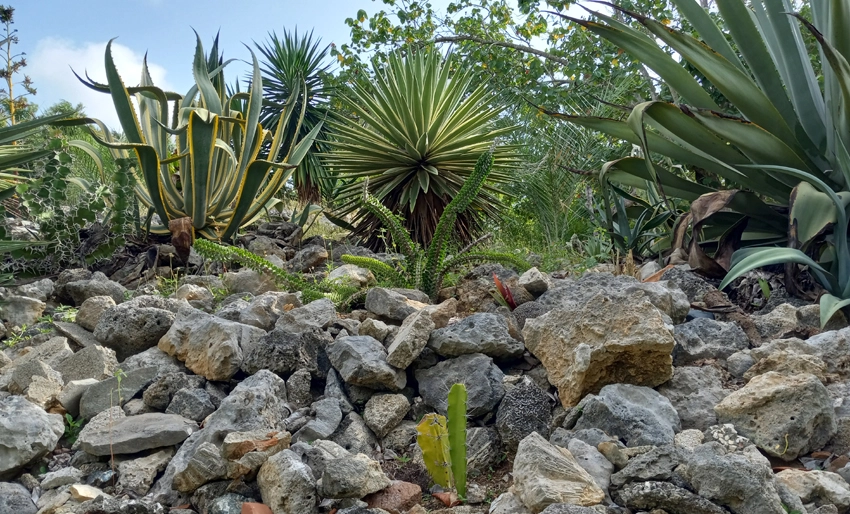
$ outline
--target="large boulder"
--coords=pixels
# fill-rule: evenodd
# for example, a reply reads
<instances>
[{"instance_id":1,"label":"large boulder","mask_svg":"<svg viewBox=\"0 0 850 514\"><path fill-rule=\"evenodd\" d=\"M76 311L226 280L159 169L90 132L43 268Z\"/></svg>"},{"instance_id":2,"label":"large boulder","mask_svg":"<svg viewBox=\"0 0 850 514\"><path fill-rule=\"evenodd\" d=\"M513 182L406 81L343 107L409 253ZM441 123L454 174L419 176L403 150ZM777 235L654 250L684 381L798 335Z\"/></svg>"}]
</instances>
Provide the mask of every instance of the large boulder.
<instances>
[{"instance_id":1,"label":"large boulder","mask_svg":"<svg viewBox=\"0 0 850 514\"><path fill-rule=\"evenodd\" d=\"M523 332L526 348L540 360L548 373L549 381L558 388L563 407L572 407L588 393L596 393L608 384L625 383L651 387L658 386L671 378L673 372L671 355L674 345L672 327L665 321L664 316L642 293L636 292L630 298L621 300L599 295L584 303L567 302L567 307L555 309L541 316L527 321Z\"/></svg>"},{"instance_id":2,"label":"large boulder","mask_svg":"<svg viewBox=\"0 0 850 514\"><path fill-rule=\"evenodd\" d=\"M477 313L463 319L456 323L432 332L428 341L428 346L438 354L445 357L454 357L467 354L480 353L496 359L516 358L522 355L525 349L524 344L510 336L508 323L505 317L492 313Z\"/></svg>"},{"instance_id":3,"label":"large boulder","mask_svg":"<svg viewBox=\"0 0 850 514\"><path fill-rule=\"evenodd\" d=\"M381 390L400 391L406 384L406 375L403 370L398 369L388 364L386 350L382 344L370 336L349 336L340 338L327 348L327 353L331 363L346 383L358 386Z\"/></svg>"},{"instance_id":4,"label":"large boulder","mask_svg":"<svg viewBox=\"0 0 850 514\"><path fill-rule=\"evenodd\" d=\"M419 386L419 392L426 404L445 414L448 407L447 393L455 383L463 383L466 387L468 396L467 413L470 417L482 417L493 412L505 393L503 382L504 374L494 363L492 359L482 354L470 354L441 362L431 368L415 370L415 376Z\"/></svg>"},{"instance_id":5,"label":"large boulder","mask_svg":"<svg viewBox=\"0 0 850 514\"><path fill-rule=\"evenodd\" d=\"M238 371L245 355L251 352L266 333L262 329L221 319L190 307L185 307L180 309L172 326L159 342L158 347L169 355L175 356L196 374L201 375L210 380L228 380Z\"/></svg>"},{"instance_id":6,"label":"large boulder","mask_svg":"<svg viewBox=\"0 0 850 514\"><path fill-rule=\"evenodd\" d=\"M0 399L0 467L0 479L7 479L15 476L22 468L45 455L54 449L64 432L64 424L62 418L57 414L48 414L42 409L20 396L9 396Z\"/></svg>"},{"instance_id":7,"label":"large boulder","mask_svg":"<svg viewBox=\"0 0 850 514\"><path fill-rule=\"evenodd\" d=\"M743 436L747 437L768 454L786 461L795 460L798 456L822 448L836 432L837 428L832 401L826 388L813 374L801 374L788 376L775 372L769 372L755 377L744 387L732 393L715 407L719 422L733 424Z\"/></svg>"}]
</instances>

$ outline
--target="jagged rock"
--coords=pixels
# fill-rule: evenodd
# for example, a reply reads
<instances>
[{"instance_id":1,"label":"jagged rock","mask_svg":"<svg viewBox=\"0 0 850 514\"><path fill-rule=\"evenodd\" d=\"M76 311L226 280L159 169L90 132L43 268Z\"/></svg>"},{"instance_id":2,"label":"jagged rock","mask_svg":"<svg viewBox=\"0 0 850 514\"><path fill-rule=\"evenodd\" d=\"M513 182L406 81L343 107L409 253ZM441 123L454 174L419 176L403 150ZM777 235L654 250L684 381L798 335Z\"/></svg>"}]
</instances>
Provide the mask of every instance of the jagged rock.
<instances>
[{"instance_id":1,"label":"jagged rock","mask_svg":"<svg viewBox=\"0 0 850 514\"><path fill-rule=\"evenodd\" d=\"M326 332L318 328L296 331L283 328L276 328L258 340L256 345L245 356L241 365L241 369L248 374L253 374L262 369L267 369L283 376L288 376L298 369L307 369L315 378L323 378L329 366L325 365L327 357L326 347L334 341Z\"/></svg>"},{"instance_id":2,"label":"jagged rock","mask_svg":"<svg viewBox=\"0 0 850 514\"><path fill-rule=\"evenodd\" d=\"M608 491L612 474L615 470L615 466L603 455L595 447L590 445L579 439L572 439L568 444L567 448L573 456L578 464L593 478L595 483L604 491Z\"/></svg>"},{"instance_id":3,"label":"jagged rock","mask_svg":"<svg viewBox=\"0 0 850 514\"><path fill-rule=\"evenodd\" d=\"M114 351L108 348L100 346L90 346L81 350L58 365L55 369L62 375L63 381L68 382L89 379L103 380L112 376L119 365Z\"/></svg>"},{"instance_id":4,"label":"jagged rock","mask_svg":"<svg viewBox=\"0 0 850 514\"><path fill-rule=\"evenodd\" d=\"M324 247L316 245L304 245L286 264L286 269L292 272L303 273L313 271L317 268L323 266L328 259L329 255L327 251Z\"/></svg>"},{"instance_id":5,"label":"jagged rock","mask_svg":"<svg viewBox=\"0 0 850 514\"><path fill-rule=\"evenodd\" d=\"M144 402L147 406L160 411L164 411L171 403L175 395L182 389L203 387L206 380L202 377L179 372L171 372L160 375L144 392L143 397Z\"/></svg>"},{"instance_id":6,"label":"jagged rock","mask_svg":"<svg viewBox=\"0 0 850 514\"><path fill-rule=\"evenodd\" d=\"M545 438L549 438L549 431L552 402L549 396L526 376L520 382L506 393L497 410L496 425L502 442L508 450L512 450L516 448L520 441L535 431Z\"/></svg>"},{"instance_id":7,"label":"jagged rock","mask_svg":"<svg viewBox=\"0 0 850 514\"><path fill-rule=\"evenodd\" d=\"M54 285L52 280L47 278L19 286L15 290L18 295L29 297L45 302L53 295L54 289Z\"/></svg>"},{"instance_id":8,"label":"jagged rock","mask_svg":"<svg viewBox=\"0 0 850 514\"><path fill-rule=\"evenodd\" d=\"M311 392L311 375L309 371L305 369L296 370L286 381L289 400L292 406L296 408L300 408L308 406L314 401Z\"/></svg>"},{"instance_id":9,"label":"jagged rock","mask_svg":"<svg viewBox=\"0 0 850 514\"><path fill-rule=\"evenodd\" d=\"M184 373L188 371L184 365L173 356L169 355L158 348L154 347L135 355L131 356L120 364L121 369L127 373L141 368L152 367L156 368L158 377L171 372Z\"/></svg>"},{"instance_id":10,"label":"jagged rock","mask_svg":"<svg viewBox=\"0 0 850 514\"><path fill-rule=\"evenodd\" d=\"M46 307L45 303L37 299L21 296L12 295L4 298L4 304L2 310L0 310L0 320L8 327L19 327L30 326L36 323L38 319L43 313Z\"/></svg>"},{"instance_id":11,"label":"jagged rock","mask_svg":"<svg viewBox=\"0 0 850 514\"><path fill-rule=\"evenodd\" d=\"M786 303L779 305L769 312L761 315L757 314L749 317L762 341L769 341L775 339L781 339L795 333L798 327L797 308L790 304Z\"/></svg>"},{"instance_id":12,"label":"jagged rock","mask_svg":"<svg viewBox=\"0 0 850 514\"><path fill-rule=\"evenodd\" d=\"M375 493L366 496L363 499L370 508L379 509L392 513L399 513L407 511L420 503L422 498L420 486L412 483L395 480L393 480L389 487Z\"/></svg>"},{"instance_id":13,"label":"jagged rock","mask_svg":"<svg viewBox=\"0 0 850 514\"><path fill-rule=\"evenodd\" d=\"M390 331L390 327L383 322L372 318L368 318L360 325L358 335L365 336L370 336L381 342L385 340Z\"/></svg>"},{"instance_id":14,"label":"jagged rock","mask_svg":"<svg viewBox=\"0 0 850 514\"><path fill-rule=\"evenodd\" d=\"M215 302L214 294L208 289L201 286L190 284L183 284L178 287L174 294L175 298L179 300L184 300L190 304L194 308L208 312L212 312Z\"/></svg>"},{"instance_id":15,"label":"jagged rock","mask_svg":"<svg viewBox=\"0 0 850 514\"><path fill-rule=\"evenodd\" d=\"M169 414L175 414L196 422L201 422L210 414L216 410L207 391L199 388L177 390L173 397L165 412Z\"/></svg>"},{"instance_id":16,"label":"jagged rock","mask_svg":"<svg viewBox=\"0 0 850 514\"><path fill-rule=\"evenodd\" d=\"M75 418L79 416L79 406L82 396L87 389L91 386L99 382L95 379L78 380L72 381L65 384L57 398L61 406L70 414Z\"/></svg>"},{"instance_id":17,"label":"jagged rock","mask_svg":"<svg viewBox=\"0 0 850 514\"><path fill-rule=\"evenodd\" d=\"M30 492L23 486L17 483L0 482L0 513L5 514L36 514L38 509L31 498Z\"/></svg>"},{"instance_id":18,"label":"jagged rock","mask_svg":"<svg viewBox=\"0 0 850 514\"><path fill-rule=\"evenodd\" d=\"M398 321L402 321L410 315L424 307L424 302L415 301L400 293L390 289L375 287L368 290L365 300L365 306L366 310L378 316L392 320Z\"/></svg>"},{"instance_id":19,"label":"jagged rock","mask_svg":"<svg viewBox=\"0 0 850 514\"><path fill-rule=\"evenodd\" d=\"M155 367L147 367L124 373L120 377L113 377L99 382L87 388L80 399L80 416L85 419L89 419L113 406L122 406L131 399L155 379L157 370Z\"/></svg>"},{"instance_id":20,"label":"jagged rock","mask_svg":"<svg viewBox=\"0 0 850 514\"><path fill-rule=\"evenodd\" d=\"M705 437L704 432L696 429L686 429L681 432L677 433L674 438L674 446L692 450L705 442Z\"/></svg>"},{"instance_id":21,"label":"jagged rock","mask_svg":"<svg viewBox=\"0 0 850 514\"><path fill-rule=\"evenodd\" d=\"M416 359L428 343L430 335L435 328L435 324L428 310L422 309L411 314L406 318L387 349L387 363L396 368L405 369Z\"/></svg>"},{"instance_id":22,"label":"jagged rock","mask_svg":"<svg viewBox=\"0 0 850 514\"><path fill-rule=\"evenodd\" d=\"M709 442L686 454L686 461L677 468L677 473L681 475L694 492L716 504L727 508L736 514L785 514L782 501L777 490L777 482L772 471L770 463L758 450L755 446L750 445L739 453L726 454L723 446L716 442Z\"/></svg>"},{"instance_id":23,"label":"jagged rock","mask_svg":"<svg viewBox=\"0 0 850 514\"><path fill-rule=\"evenodd\" d=\"M676 343L673 353L673 361L675 365L680 366L690 364L700 360L709 359L715 359L723 361L735 352L749 348L749 339L742 329L735 323L718 321L706 318L699 318L690 322L678 325L673 329Z\"/></svg>"},{"instance_id":24,"label":"jagged rock","mask_svg":"<svg viewBox=\"0 0 850 514\"><path fill-rule=\"evenodd\" d=\"M468 396L467 412L470 417L482 417L492 412L506 393L503 383L504 373L493 363L492 359L482 354L470 354L443 361L430 368L415 370L415 376L419 386L419 392L426 404L445 414L448 406L447 395L453 384L460 383L465 384Z\"/></svg>"},{"instance_id":25,"label":"jagged rock","mask_svg":"<svg viewBox=\"0 0 850 514\"><path fill-rule=\"evenodd\" d=\"M504 456L501 443L498 432L494 427L469 427L467 430L467 453L468 469L483 472L496 465ZM416 424L413 422L412 429L413 442L415 443L416 435Z\"/></svg>"},{"instance_id":26,"label":"jagged rock","mask_svg":"<svg viewBox=\"0 0 850 514\"><path fill-rule=\"evenodd\" d=\"M826 373L827 365L820 357L813 355L806 355L784 350L773 352L755 362L743 375L744 380L749 380L756 376L772 371L789 376L804 373L814 375L823 382L827 382Z\"/></svg>"},{"instance_id":27,"label":"jagged rock","mask_svg":"<svg viewBox=\"0 0 850 514\"><path fill-rule=\"evenodd\" d=\"M667 281L676 285L685 293L691 303L703 302L705 293L713 291L717 291L717 288L709 283L694 271L692 271L688 265L679 265L666 270L661 277L662 281Z\"/></svg>"},{"instance_id":28,"label":"jagged rock","mask_svg":"<svg viewBox=\"0 0 850 514\"><path fill-rule=\"evenodd\" d=\"M175 320L175 315L171 311L155 307L141 307L138 303L130 302L109 308L103 312L97 325L94 330L94 337L103 345L114 350L119 361L155 346L169 330Z\"/></svg>"},{"instance_id":29,"label":"jagged rock","mask_svg":"<svg viewBox=\"0 0 850 514\"><path fill-rule=\"evenodd\" d=\"M769 372L755 377L743 388L730 394L715 408L720 423L732 423L741 434L753 440L756 445L770 455L786 460L794 460L800 455L822 448L837 430L832 402L825 387L814 375L804 374L785 376L775 372Z\"/></svg>"},{"instance_id":30,"label":"jagged rock","mask_svg":"<svg viewBox=\"0 0 850 514\"><path fill-rule=\"evenodd\" d=\"M378 394L371 397L366 404L363 414L363 418L367 426L381 439L385 436L402 421L410 409L410 402L403 394Z\"/></svg>"},{"instance_id":31,"label":"jagged rock","mask_svg":"<svg viewBox=\"0 0 850 514\"><path fill-rule=\"evenodd\" d=\"M0 480L10 478L16 475L22 468L53 450L64 432L64 426L61 416L47 413L42 409L19 396L9 396L0 399L0 431L3 435L0 439Z\"/></svg>"},{"instance_id":32,"label":"jagged rock","mask_svg":"<svg viewBox=\"0 0 850 514\"><path fill-rule=\"evenodd\" d=\"M552 310L551 306L541 304L535 301L530 301L518 306L511 312L517 321L518 330L524 329L527 320L536 318Z\"/></svg>"},{"instance_id":33,"label":"jagged rock","mask_svg":"<svg viewBox=\"0 0 850 514\"><path fill-rule=\"evenodd\" d=\"M60 321L54 321L52 324L56 331L80 347L87 347L101 344L94 338L93 333L81 327L75 323L64 322Z\"/></svg>"},{"instance_id":34,"label":"jagged rock","mask_svg":"<svg viewBox=\"0 0 850 514\"><path fill-rule=\"evenodd\" d=\"M381 390L400 391L406 384L406 376L403 371L388 365L386 351L383 345L372 337L366 336L349 336L340 338L327 347L327 353L331 363L346 383Z\"/></svg>"},{"instance_id":35,"label":"jagged rock","mask_svg":"<svg viewBox=\"0 0 850 514\"><path fill-rule=\"evenodd\" d=\"M658 387L657 391L668 399L678 414L683 429L697 429L704 432L709 426L717 425L717 417L713 408L730 393L723 389L719 373L715 368L683 366L675 368L672 379Z\"/></svg>"},{"instance_id":36,"label":"jagged rock","mask_svg":"<svg viewBox=\"0 0 850 514\"><path fill-rule=\"evenodd\" d=\"M328 372L324 393L325 397L336 398L338 401L343 414L347 414L353 410L354 408L345 392L343 383L338 374L332 367Z\"/></svg>"},{"instance_id":37,"label":"jagged rock","mask_svg":"<svg viewBox=\"0 0 850 514\"><path fill-rule=\"evenodd\" d=\"M735 378L742 378L751 367L755 364L755 360L751 355L749 351L741 351L734 353L727 358L725 365L725 369Z\"/></svg>"},{"instance_id":38,"label":"jagged rock","mask_svg":"<svg viewBox=\"0 0 850 514\"><path fill-rule=\"evenodd\" d=\"M510 336L507 320L501 315L490 313L477 313L463 319L457 323L432 332L427 345L438 354L445 357L454 357L467 354L478 353L484 354L495 359L506 359L520 357L525 349L524 344Z\"/></svg>"},{"instance_id":39,"label":"jagged rock","mask_svg":"<svg viewBox=\"0 0 850 514\"><path fill-rule=\"evenodd\" d=\"M75 306L80 306L86 299L97 296L109 296L114 300L116 304L123 302L126 289L121 284L111 281L102 272L95 272L88 279L76 280L64 284L63 292L69 296ZM59 281L57 281L57 286L59 285Z\"/></svg>"},{"instance_id":40,"label":"jagged rock","mask_svg":"<svg viewBox=\"0 0 850 514\"><path fill-rule=\"evenodd\" d=\"M93 500L86 501L77 507L76 514L165 514L168 512L167 508L160 504L152 502L146 499L135 500L137 499L114 498L100 493L95 489L96 496ZM74 496L74 492L73 488L79 486L72 486L72 497Z\"/></svg>"},{"instance_id":41,"label":"jagged rock","mask_svg":"<svg viewBox=\"0 0 850 514\"><path fill-rule=\"evenodd\" d=\"M331 271L328 275L327 280L354 287L361 288L367 287L375 283L376 279L372 272L368 270L352 264L344 264Z\"/></svg>"},{"instance_id":42,"label":"jagged rock","mask_svg":"<svg viewBox=\"0 0 850 514\"><path fill-rule=\"evenodd\" d=\"M274 514L318 514L317 506L318 502L315 481L309 467L301 461L299 457L290 450L285 450L268 459L259 470L257 480L264 503L269 506Z\"/></svg>"},{"instance_id":43,"label":"jagged rock","mask_svg":"<svg viewBox=\"0 0 850 514\"><path fill-rule=\"evenodd\" d=\"M310 421L293 435L293 440L297 442L299 441L310 442L320 439L326 439L334 433L342 420L342 414L337 400L333 398L327 398L313 403L310 410L315 413L315 418Z\"/></svg>"},{"instance_id":44,"label":"jagged rock","mask_svg":"<svg viewBox=\"0 0 850 514\"><path fill-rule=\"evenodd\" d=\"M132 492L139 495L143 495L148 492L157 474L164 469L174 454L174 449L168 448L153 453L147 456L120 462L118 466L119 477L118 484L119 488L123 490Z\"/></svg>"},{"instance_id":45,"label":"jagged rock","mask_svg":"<svg viewBox=\"0 0 850 514\"><path fill-rule=\"evenodd\" d=\"M533 433L519 443L513 466L514 488L524 505L533 512L540 512L548 505L556 503L567 503L584 506L599 504L604 498L605 493L594 481L592 477L579 465L569 451L551 444L538 434Z\"/></svg>"},{"instance_id":46,"label":"jagged rock","mask_svg":"<svg viewBox=\"0 0 850 514\"><path fill-rule=\"evenodd\" d=\"M628 462L622 469L611 475L611 484L616 490L634 482L661 481L669 481L673 475L674 470L683 460L682 451L671 445L667 445L654 448L647 452L632 458Z\"/></svg>"},{"instance_id":47,"label":"jagged rock","mask_svg":"<svg viewBox=\"0 0 850 514\"><path fill-rule=\"evenodd\" d=\"M714 504L710 501L687 490L667 482L649 481L627 485L617 493L618 503L634 510L646 510L659 509L672 514L726 514L726 510Z\"/></svg>"},{"instance_id":48,"label":"jagged rock","mask_svg":"<svg viewBox=\"0 0 850 514\"><path fill-rule=\"evenodd\" d=\"M32 360L16 366L11 375L11 381L8 387L10 392L14 394L23 394L27 389L36 377L43 377L55 382L59 383L60 387L64 384L61 374L44 362L40 360Z\"/></svg>"},{"instance_id":49,"label":"jagged rock","mask_svg":"<svg viewBox=\"0 0 850 514\"><path fill-rule=\"evenodd\" d=\"M266 274L262 274L250 269L244 268L236 272L227 272L222 277L222 282L225 288L230 292L235 294L248 293L255 295L259 295L271 291L278 290L272 277Z\"/></svg>"},{"instance_id":50,"label":"jagged rock","mask_svg":"<svg viewBox=\"0 0 850 514\"><path fill-rule=\"evenodd\" d=\"M503 493L491 502L489 514L531 514L516 494L509 491ZM562 504L551 504L547 509L555 507ZM584 509L584 507L575 506L579 508ZM549 514L556 511L549 511ZM578 514L584 514L582 511ZM557 514L564 514L559 512Z\"/></svg>"},{"instance_id":51,"label":"jagged rock","mask_svg":"<svg viewBox=\"0 0 850 514\"><path fill-rule=\"evenodd\" d=\"M114 421L111 426L92 431L85 434L81 433L79 439L81 448L88 453L99 456L118 454L136 453L145 450L175 445L182 442L199 429L198 425L191 421L177 415L156 413L149 413L136 416L120 418Z\"/></svg>"},{"instance_id":52,"label":"jagged rock","mask_svg":"<svg viewBox=\"0 0 850 514\"><path fill-rule=\"evenodd\" d=\"M549 505L540 514L600 514L602 511L596 508L561 503ZM519 511L523 513L528 511Z\"/></svg>"},{"instance_id":53,"label":"jagged rock","mask_svg":"<svg viewBox=\"0 0 850 514\"><path fill-rule=\"evenodd\" d=\"M850 510L850 486L840 475L826 471L810 470L785 469L776 475L776 479L787 487L802 500L803 504L814 504L815 506L834 505L840 514L844 514Z\"/></svg>"},{"instance_id":54,"label":"jagged rock","mask_svg":"<svg viewBox=\"0 0 850 514\"><path fill-rule=\"evenodd\" d=\"M186 493L193 492L201 486L213 481L225 478L227 474L227 467L226 462L217 446L209 442L200 444L183 470L176 473L173 480L173 486L178 491Z\"/></svg>"},{"instance_id":55,"label":"jagged rock","mask_svg":"<svg viewBox=\"0 0 850 514\"><path fill-rule=\"evenodd\" d=\"M46 473L41 479L41 489L46 490L53 489L79 482L83 476L83 472L76 468L70 466Z\"/></svg>"},{"instance_id":56,"label":"jagged rock","mask_svg":"<svg viewBox=\"0 0 850 514\"><path fill-rule=\"evenodd\" d=\"M601 295L578 307L556 309L535 319L527 321L523 333L525 344L529 351L540 360L548 373L550 382L558 388L563 407L571 407L587 394L596 392L608 384L627 383L652 387L662 384L673 375L671 352L675 342L670 328L660 311L645 298L636 293L625 303ZM557 288L547 294L561 289Z\"/></svg>"},{"instance_id":57,"label":"jagged rock","mask_svg":"<svg viewBox=\"0 0 850 514\"><path fill-rule=\"evenodd\" d=\"M536 267L533 267L525 272L518 278L518 285L524 288L535 297L539 296L546 292L551 286L551 279L546 275L539 271Z\"/></svg>"},{"instance_id":58,"label":"jagged rock","mask_svg":"<svg viewBox=\"0 0 850 514\"><path fill-rule=\"evenodd\" d=\"M657 392L647 387L624 384L614 384L603 387L598 395L590 395L581 401L581 414L575 426L576 429L591 428L599 428L608 434L619 436L629 446L672 444L675 433L681 429L680 417L668 400Z\"/></svg>"},{"instance_id":59,"label":"jagged rock","mask_svg":"<svg viewBox=\"0 0 850 514\"><path fill-rule=\"evenodd\" d=\"M290 293L278 292L266 292L254 298L243 308L238 309L238 318L234 320L244 324L251 325L262 329L268 331L272 330L280 317L289 309L297 308L302 306L299 295Z\"/></svg>"},{"instance_id":60,"label":"jagged rock","mask_svg":"<svg viewBox=\"0 0 850 514\"><path fill-rule=\"evenodd\" d=\"M353 453L362 453L371 454L375 449L378 442L375 436L366 424L362 417L355 412L351 412L345 417L335 433L331 436L330 440L336 443L346 450Z\"/></svg>"},{"instance_id":61,"label":"jagged rock","mask_svg":"<svg viewBox=\"0 0 850 514\"><path fill-rule=\"evenodd\" d=\"M308 327L314 327L320 329L325 329L337 319L337 315L334 303L327 299L320 299L312 302L304 306L295 308L283 313L277 321L275 327L285 329L296 331L302 330Z\"/></svg>"},{"instance_id":62,"label":"jagged rock","mask_svg":"<svg viewBox=\"0 0 850 514\"><path fill-rule=\"evenodd\" d=\"M326 464L318 484L318 493L325 498L361 498L369 494L382 490L390 485L390 481L382 470L379 463L362 454L357 454L329 460Z\"/></svg>"},{"instance_id":63,"label":"jagged rock","mask_svg":"<svg viewBox=\"0 0 850 514\"><path fill-rule=\"evenodd\" d=\"M172 326L159 341L158 347L169 355L173 355L186 364L187 368L209 380L228 380L238 371L244 356L250 352L266 334L262 329L221 319L193 308L181 308Z\"/></svg>"},{"instance_id":64,"label":"jagged rock","mask_svg":"<svg viewBox=\"0 0 850 514\"><path fill-rule=\"evenodd\" d=\"M104 312L110 308L115 306L116 303L111 296L96 296L87 299L81 304L75 318L75 322L82 327L89 331L94 331Z\"/></svg>"}]
</instances>

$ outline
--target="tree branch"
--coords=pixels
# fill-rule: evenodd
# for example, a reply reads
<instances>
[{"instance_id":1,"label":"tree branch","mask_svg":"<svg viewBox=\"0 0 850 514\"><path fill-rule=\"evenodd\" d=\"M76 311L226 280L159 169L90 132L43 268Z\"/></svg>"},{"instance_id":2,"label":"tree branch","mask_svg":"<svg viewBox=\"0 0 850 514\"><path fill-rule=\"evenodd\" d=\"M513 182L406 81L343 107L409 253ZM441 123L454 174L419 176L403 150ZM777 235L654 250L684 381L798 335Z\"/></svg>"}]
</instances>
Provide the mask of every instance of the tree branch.
<instances>
[{"instance_id":1,"label":"tree branch","mask_svg":"<svg viewBox=\"0 0 850 514\"><path fill-rule=\"evenodd\" d=\"M560 64L566 66L570 65L568 60L550 53L533 48L533 47L506 42L485 39L473 36L460 35L462 36L444 36L435 38L433 43L451 43L469 41L485 45L490 45L508 48L535 55Z\"/></svg>"}]
</instances>

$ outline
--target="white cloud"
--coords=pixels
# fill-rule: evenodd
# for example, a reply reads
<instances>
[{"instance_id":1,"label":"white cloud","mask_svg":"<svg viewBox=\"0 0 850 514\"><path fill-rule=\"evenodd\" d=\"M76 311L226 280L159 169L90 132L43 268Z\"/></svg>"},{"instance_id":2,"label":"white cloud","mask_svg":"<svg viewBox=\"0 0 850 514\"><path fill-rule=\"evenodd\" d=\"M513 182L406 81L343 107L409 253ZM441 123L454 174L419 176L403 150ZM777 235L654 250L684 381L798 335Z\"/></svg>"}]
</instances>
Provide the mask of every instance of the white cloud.
<instances>
[{"instance_id":1,"label":"white cloud","mask_svg":"<svg viewBox=\"0 0 850 514\"><path fill-rule=\"evenodd\" d=\"M68 40L49 37L39 41L34 52L29 57L26 71L38 89L38 94L33 100L43 109L60 100L67 100L73 104L82 103L88 116L100 119L113 129L121 129L118 121L110 95L92 90L81 83L73 74L72 69L83 78L86 73L95 81L102 83L106 82L104 59L107 42L89 42L79 44ZM112 53L115 64L126 86L131 87L138 84L142 72L143 55L123 45L113 42ZM166 78L167 69L148 60L148 69L155 85L167 91L173 89Z\"/></svg>"}]
</instances>

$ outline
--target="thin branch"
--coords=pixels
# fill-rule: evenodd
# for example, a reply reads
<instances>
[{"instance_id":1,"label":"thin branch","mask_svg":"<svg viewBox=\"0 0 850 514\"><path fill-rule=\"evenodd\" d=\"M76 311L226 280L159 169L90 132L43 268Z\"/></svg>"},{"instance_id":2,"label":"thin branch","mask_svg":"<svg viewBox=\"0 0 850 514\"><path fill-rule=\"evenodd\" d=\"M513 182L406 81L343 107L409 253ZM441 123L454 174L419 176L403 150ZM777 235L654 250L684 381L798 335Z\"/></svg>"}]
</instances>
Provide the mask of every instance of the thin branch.
<instances>
[{"instance_id":1,"label":"thin branch","mask_svg":"<svg viewBox=\"0 0 850 514\"><path fill-rule=\"evenodd\" d=\"M539 50L529 46L499 41L489 40L473 36L461 35L459 36L444 36L435 38L433 43L454 43L458 42L469 41L485 45L498 46L508 48L535 55L560 64L566 66L570 65L568 60L550 53Z\"/></svg>"}]
</instances>

